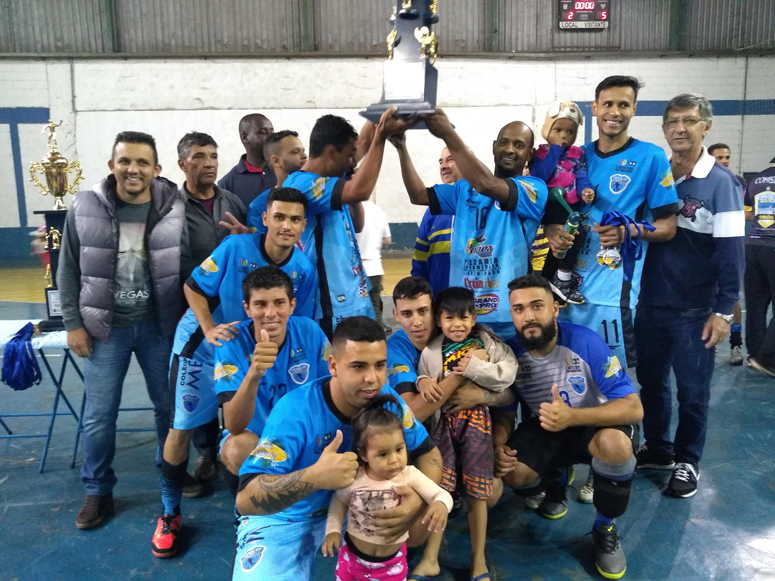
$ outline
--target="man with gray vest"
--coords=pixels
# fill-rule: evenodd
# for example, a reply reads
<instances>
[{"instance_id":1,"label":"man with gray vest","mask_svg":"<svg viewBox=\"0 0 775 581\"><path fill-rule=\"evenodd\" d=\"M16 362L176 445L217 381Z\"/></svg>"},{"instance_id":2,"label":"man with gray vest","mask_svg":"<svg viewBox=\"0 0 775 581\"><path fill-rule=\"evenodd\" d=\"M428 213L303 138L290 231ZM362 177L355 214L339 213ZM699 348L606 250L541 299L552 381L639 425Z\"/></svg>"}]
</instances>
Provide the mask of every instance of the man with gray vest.
<instances>
[{"instance_id":1,"label":"man with gray vest","mask_svg":"<svg viewBox=\"0 0 775 581\"><path fill-rule=\"evenodd\" d=\"M189 253L185 206L174 183L158 177L161 170L153 137L140 132L122 132L116 137L109 165L111 174L89 191L80 191L67 215L58 271L58 283L69 348L84 358L84 383L86 403L83 419L84 464L80 473L86 488L86 499L75 520L79 530L99 526L113 511L112 491L117 480L111 466L115 451L116 422L124 379L133 353L138 359L153 406L158 443L157 462L169 428L171 401L167 378L174 331L185 306L180 271Z\"/></svg>"}]
</instances>

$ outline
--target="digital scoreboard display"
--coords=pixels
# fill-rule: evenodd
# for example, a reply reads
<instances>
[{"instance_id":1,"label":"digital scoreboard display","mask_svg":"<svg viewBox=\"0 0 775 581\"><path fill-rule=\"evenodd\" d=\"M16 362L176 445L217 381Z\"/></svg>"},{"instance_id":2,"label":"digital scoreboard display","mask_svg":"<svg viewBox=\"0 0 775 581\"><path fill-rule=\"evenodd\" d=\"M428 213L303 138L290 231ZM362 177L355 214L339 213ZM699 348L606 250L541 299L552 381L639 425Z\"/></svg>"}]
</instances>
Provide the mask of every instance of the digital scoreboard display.
<instances>
[{"instance_id":1,"label":"digital scoreboard display","mask_svg":"<svg viewBox=\"0 0 775 581\"><path fill-rule=\"evenodd\" d=\"M559 29L564 30L603 30L608 28L610 17L610 8L611 0L560 0L560 12Z\"/></svg>"}]
</instances>

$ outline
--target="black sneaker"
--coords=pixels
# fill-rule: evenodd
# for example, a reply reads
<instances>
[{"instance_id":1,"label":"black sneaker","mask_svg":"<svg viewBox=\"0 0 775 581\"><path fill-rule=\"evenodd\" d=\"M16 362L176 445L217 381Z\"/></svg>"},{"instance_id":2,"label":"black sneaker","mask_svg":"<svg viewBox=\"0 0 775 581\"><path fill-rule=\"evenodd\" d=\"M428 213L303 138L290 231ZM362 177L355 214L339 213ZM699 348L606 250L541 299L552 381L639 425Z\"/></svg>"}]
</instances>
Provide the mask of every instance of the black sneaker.
<instances>
[{"instance_id":1,"label":"black sneaker","mask_svg":"<svg viewBox=\"0 0 775 581\"><path fill-rule=\"evenodd\" d=\"M568 304L582 304L586 299L577 290L577 284L573 279L566 281L560 280L556 273L551 282L557 294Z\"/></svg>"},{"instance_id":2,"label":"black sneaker","mask_svg":"<svg viewBox=\"0 0 775 581\"><path fill-rule=\"evenodd\" d=\"M209 488L208 484L186 473L185 480L184 479L183 497L188 498L199 498L207 494Z\"/></svg>"},{"instance_id":3,"label":"black sneaker","mask_svg":"<svg viewBox=\"0 0 775 581\"><path fill-rule=\"evenodd\" d=\"M452 495L453 499L453 506L448 518L452 519L458 516L462 512L463 504L463 497L461 493L457 490L455 490Z\"/></svg>"},{"instance_id":4,"label":"black sneaker","mask_svg":"<svg viewBox=\"0 0 775 581\"><path fill-rule=\"evenodd\" d=\"M608 579L619 579L624 576L626 569L626 558L621 546L615 522L609 526L603 525L596 529L593 529L592 534L596 557L596 567L599 573L604 577Z\"/></svg>"},{"instance_id":5,"label":"black sneaker","mask_svg":"<svg viewBox=\"0 0 775 581\"><path fill-rule=\"evenodd\" d=\"M546 494L540 505L538 510L543 517L552 520L560 519L566 515L568 510L567 493L566 494L567 487L571 485L575 478L575 465L560 471L561 476L555 481L548 484L546 488Z\"/></svg>"},{"instance_id":6,"label":"black sneaker","mask_svg":"<svg viewBox=\"0 0 775 581\"><path fill-rule=\"evenodd\" d=\"M217 477L218 471L218 467L217 458L206 454L203 455L200 455L195 464L193 476L196 479L203 482L212 482Z\"/></svg>"},{"instance_id":7,"label":"black sneaker","mask_svg":"<svg viewBox=\"0 0 775 581\"><path fill-rule=\"evenodd\" d=\"M675 467L675 462L672 454L656 449L652 450L648 448L646 444L642 444L636 453L636 470L644 469L671 470Z\"/></svg>"},{"instance_id":8,"label":"black sneaker","mask_svg":"<svg viewBox=\"0 0 775 581\"><path fill-rule=\"evenodd\" d=\"M676 466L673 472L665 492L666 495L678 498L688 498L694 496L697 491L697 484L700 476L698 467L696 464L680 462Z\"/></svg>"},{"instance_id":9,"label":"black sneaker","mask_svg":"<svg viewBox=\"0 0 775 581\"><path fill-rule=\"evenodd\" d=\"M112 493L107 495L87 495L76 519L76 527L83 530L94 528L100 525L113 514L114 509Z\"/></svg>"}]
</instances>

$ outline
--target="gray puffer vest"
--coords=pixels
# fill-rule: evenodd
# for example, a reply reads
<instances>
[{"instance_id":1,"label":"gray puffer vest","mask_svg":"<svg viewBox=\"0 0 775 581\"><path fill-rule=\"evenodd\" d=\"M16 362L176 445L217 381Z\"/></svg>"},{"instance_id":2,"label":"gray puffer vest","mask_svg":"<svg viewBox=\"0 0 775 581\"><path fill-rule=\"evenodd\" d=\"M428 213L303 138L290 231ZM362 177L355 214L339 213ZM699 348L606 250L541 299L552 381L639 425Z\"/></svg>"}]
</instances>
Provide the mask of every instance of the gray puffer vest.
<instances>
[{"instance_id":1,"label":"gray puffer vest","mask_svg":"<svg viewBox=\"0 0 775 581\"><path fill-rule=\"evenodd\" d=\"M79 308L85 329L96 339L108 341L111 329L115 300L115 283L119 243L119 225L116 213L115 177L109 176L90 191L78 192L70 211L75 213L75 225L80 244L80 256L81 286L79 296ZM185 206L174 183L162 178L156 178L151 185L152 202L145 233L159 332L165 337L173 335L178 321L186 308L180 278L181 256L181 236L186 225Z\"/></svg>"}]
</instances>

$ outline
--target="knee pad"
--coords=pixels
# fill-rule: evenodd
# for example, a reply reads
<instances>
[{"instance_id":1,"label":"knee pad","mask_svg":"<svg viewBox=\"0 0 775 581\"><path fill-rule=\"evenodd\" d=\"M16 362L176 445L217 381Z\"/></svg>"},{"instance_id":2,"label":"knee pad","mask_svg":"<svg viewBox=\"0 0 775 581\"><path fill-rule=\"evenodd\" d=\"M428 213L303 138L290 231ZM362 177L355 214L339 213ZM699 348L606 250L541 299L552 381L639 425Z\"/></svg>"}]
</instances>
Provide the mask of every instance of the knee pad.
<instances>
[{"instance_id":1,"label":"knee pad","mask_svg":"<svg viewBox=\"0 0 775 581\"><path fill-rule=\"evenodd\" d=\"M595 471L593 502L598 512L605 517L611 519L617 518L625 513L629 502L632 477L625 480L615 480L611 478L600 474Z\"/></svg>"}]
</instances>

